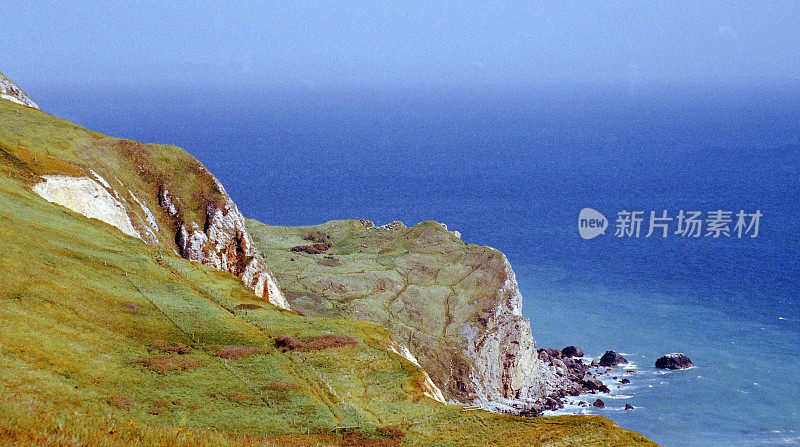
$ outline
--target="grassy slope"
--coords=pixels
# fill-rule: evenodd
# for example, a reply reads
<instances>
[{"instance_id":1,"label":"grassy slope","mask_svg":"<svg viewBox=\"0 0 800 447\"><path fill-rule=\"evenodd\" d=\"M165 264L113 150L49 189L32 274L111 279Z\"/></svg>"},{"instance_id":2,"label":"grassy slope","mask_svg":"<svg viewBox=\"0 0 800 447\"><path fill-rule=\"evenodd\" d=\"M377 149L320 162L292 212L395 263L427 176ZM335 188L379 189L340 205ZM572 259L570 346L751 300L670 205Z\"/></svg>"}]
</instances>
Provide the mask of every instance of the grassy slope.
<instances>
[{"instance_id":1,"label":"grassy slope","mask_svg":"<svg viewBox=\"0 0 800 447\"><path fill-rule=\"evenodd\" d=\"M651 445L641 436L618 428L600 417L569 417L528 420L480 412L460 413L459 407L438 405L420 393L421 370L383 348L390 338L389 331L367 323L339 319L302 317L260 302L234 276L185 261L166 248L152 248L99 221L91 220L39 198L28 187L41 172L82 175L99 155L91 155L102 140L101 152L139 145L106 138L40 112L0 100L0 350L0 444L41 445L127 444L196 445L252 445L268 440L277 444L302 445L398 441L376 433L377 428L396 424L406 434L402 442L412 445L436 441L443 445L484 442L509 433L504 445L529 445L557 439L552 445ZM147 351L150 344L158 341L193 346L193 352L183 355L203 362L202 367L181 372L155 373L134 362L160 354ZM277 335L305 337L328 333L345 334L358 339L358 345L304 353L282 353L273 347ZM223 360L214 354L223 345L243 345L264 348L263 354L236 360ZM194 163L175 148L144 144L149 156L175 164ZM112 153L100 165L105 177L124 176L126 167ZM358 423L362 434L338 435L329 432L333 427ZM261 305L258 309L236 309L240 304ZM184 198L193 192L186 186Z\"/></svg>"}]
</instances>

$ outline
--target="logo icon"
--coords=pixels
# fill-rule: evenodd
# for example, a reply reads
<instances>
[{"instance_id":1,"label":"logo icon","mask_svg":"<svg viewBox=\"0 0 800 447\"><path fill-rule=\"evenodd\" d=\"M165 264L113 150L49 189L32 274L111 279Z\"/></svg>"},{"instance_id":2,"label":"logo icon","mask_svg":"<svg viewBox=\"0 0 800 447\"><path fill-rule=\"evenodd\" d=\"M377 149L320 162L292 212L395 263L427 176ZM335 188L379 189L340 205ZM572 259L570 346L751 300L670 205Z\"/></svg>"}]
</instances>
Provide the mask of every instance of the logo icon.
<instances>
[{"instance_id":1,"label":"logo icon","mask_svg":"<svg viewBox=\"0 0 800 447\"><path fill-rule=\"evenodd\" d=\"M584 208L579 212L578 223L579 234L582 238L587 240L592 239L602 234L604 234L608 226L608 221L603 214L591 208Z\"/></svg>"}]
</instances>

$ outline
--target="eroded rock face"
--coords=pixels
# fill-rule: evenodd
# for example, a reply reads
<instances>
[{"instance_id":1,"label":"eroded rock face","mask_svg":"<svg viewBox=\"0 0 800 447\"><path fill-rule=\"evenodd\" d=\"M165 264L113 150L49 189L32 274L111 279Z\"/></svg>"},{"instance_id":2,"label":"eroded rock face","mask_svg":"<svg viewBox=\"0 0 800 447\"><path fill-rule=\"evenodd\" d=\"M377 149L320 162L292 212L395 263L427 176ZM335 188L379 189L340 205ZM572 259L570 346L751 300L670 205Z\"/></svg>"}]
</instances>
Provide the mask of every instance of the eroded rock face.
<instances>
[{"instance_id":1,"label":"eroded rock face","mask_svg":"<svg viewBox=\"0 0 800 447\"><path fill-rule=\"evenodd\" d=\"M216 186L223 194L224 199L223 203L209 203L206 208L206 222L202 228L197 222L188 222L183 219L181 211L167 186L162 186L159 192L159 202L164 212L177 221L178 230L176 236L176 243L182 257L231 273L242 278L245 284L258 296L266 299L276 306L288 309L289 305L268 269L260 252L256 250L245 226L244 219L235 204L225 192L221 184L217 181Z\"/></svg>"},{"instance_id":2,"label":"eroded rock face","mask_svg":"<svg viewBox=\"0 0 800 447\"><path fill-rule=\"evenodd\" d=\"M539 371L541 366L528 320L520 315L522 298L519 292L515 276L507 259L503 256L505 281L497 293L498 305L488 319L484 329L473 323L465 323L460 331L465 343L464 351L473 362L475 371L468 378L472 383L476 401L483 404L521 398L533 397L539 390L541 376Z\"/></svg>"},{"instance_id":3,"label":"eroded rock face","mask_svg":"<svg viewBox=\"0 0 800 447\"><path fill-rule=\"evenodd\" d=\"M445 398L439 387L434 384L427 372L423 368L422 373L423 377L420 386L424 394L434 400L443 404L446 403ZM393 338L385 348L388 350L397 354L419 367L421 367L417 359L413 355L405 344Z\"/></svg>"},{"instance_id":4,"label":"eroded rock face","mask_svg":"<svg viewBox=\"0 0 800 447\"><path fill-rule=\"evenodd\" d=\"M255 249L242 217L235 204L226 194L221 184L215 186L223 193L222 203L211 202L207 205L205 225L201 228L197 222L183 221L183 213L167 188L159 190L159 202L166 218L176 220L178 229L174 239L181 257L231 273L242 278L243 282L258 296L266 299L276 306L290 308L263 260L263 256ZM129 189L130 200L125 199L100 175L91 170L93 178L58 175L44 175L41 181L33 186L34 191L48 201L56 203L90 218L98 219L115 227L127 235L141 239L151 245L159 245L157 234L161 230L156 215ZM138 207L143 218L138 221L134 218L133 207Z\"/></svg>"},{"instance_id":5,"label":"eroded rock face","mask_svg":"<svg viewBox=\"0 0 800 447\"><path fill-rule=\"evenodd\" d=\"M0 99L11 101L33 108L39 109L39 107L26 93L10 80L0 71Z\"/></svg>"}]
</instances>

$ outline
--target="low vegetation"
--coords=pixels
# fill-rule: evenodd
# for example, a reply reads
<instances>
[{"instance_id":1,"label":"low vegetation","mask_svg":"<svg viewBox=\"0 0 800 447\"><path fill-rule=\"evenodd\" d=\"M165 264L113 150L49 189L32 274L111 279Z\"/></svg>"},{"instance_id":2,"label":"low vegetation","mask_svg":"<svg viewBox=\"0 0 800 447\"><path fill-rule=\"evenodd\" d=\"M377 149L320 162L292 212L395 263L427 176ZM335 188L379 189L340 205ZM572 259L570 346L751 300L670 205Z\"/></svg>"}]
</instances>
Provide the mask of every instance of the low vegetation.
<instances>
[{"instance_id":1,"label":"low vegetation","mask_svg":"<svg viewBox=\"0 0 800 447\"><path fill-rule=\"evenodd\" d=\"M175 371L184 371L198 368L204 366L203 361L199 359L185 356L167 355L160 355L158 356L147 357L137 359L134 363L144 366L147 369L162 374Z\"/></svg>"},{"instance_id":2,"label":"low vegetation","mask_svg":"<svg viewBox=\"0 0 800 447\"><path fill-rule=\"evenodd\" d=\"M297 338L284 335L277 336L275 340L276 346L283 351L313 351L357 345L358 341L355 338L343 335L333 334L327 334L318 336L305 338Z\"/></svg>"},{"instance_id":3,"label":"low vegetation","mask_svg":"<svg viewBox=\"0 0 800 447\"><path fill-rule=\"evenodd\" d=\"M266 354L268 351L262 348L255 347L249 346L226 346L217 351L217 356L224 359L238 359L255 355Z\"/></svg>"}]
</instances>

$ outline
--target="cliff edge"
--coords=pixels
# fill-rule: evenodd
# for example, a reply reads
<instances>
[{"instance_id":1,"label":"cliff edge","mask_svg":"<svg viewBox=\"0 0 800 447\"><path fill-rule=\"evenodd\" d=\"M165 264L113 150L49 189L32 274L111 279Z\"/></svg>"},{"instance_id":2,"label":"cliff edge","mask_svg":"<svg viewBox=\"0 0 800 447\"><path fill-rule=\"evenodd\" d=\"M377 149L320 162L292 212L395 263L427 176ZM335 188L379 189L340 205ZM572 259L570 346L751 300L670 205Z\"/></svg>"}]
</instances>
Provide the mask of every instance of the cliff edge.
<instances>
[{"instance_id":1,"label":"cliff edge","mask_svg":"<svg viewBox=\"0 0 800 447\"><path fill-rule=\"evenodd\" d=\"M398 221L378 228L366 220L336 221L310 227L287 227L269 226L249 219L247 223L257 245L265 254L271 269L276 275L291 306L304 314L365 320L391 329L405 342L449 400L472 403L494 411L521 414L535 414L558 405L557 399L566 394L577 394L586 371L570 371L562 364L539 360L529 320L522 316L522 300L514 273L505 255L493 248L466 243L440 223L428 221L409 228Z\"/></svg>"}]
</instances>

